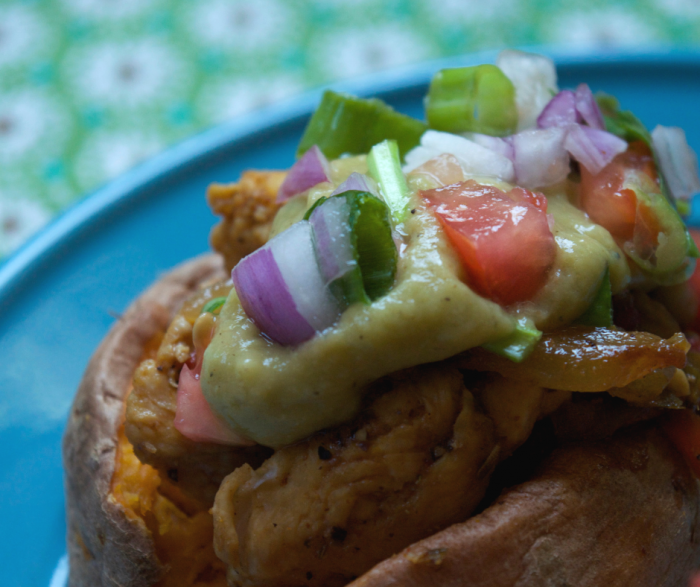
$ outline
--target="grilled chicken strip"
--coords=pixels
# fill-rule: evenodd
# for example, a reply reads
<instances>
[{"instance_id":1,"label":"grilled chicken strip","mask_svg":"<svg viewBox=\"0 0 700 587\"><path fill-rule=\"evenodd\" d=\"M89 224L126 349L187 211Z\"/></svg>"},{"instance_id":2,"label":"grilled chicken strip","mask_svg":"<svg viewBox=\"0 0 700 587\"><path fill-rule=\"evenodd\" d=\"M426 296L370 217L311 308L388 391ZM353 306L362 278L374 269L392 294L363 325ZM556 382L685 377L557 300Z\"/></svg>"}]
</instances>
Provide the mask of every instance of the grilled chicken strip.
<instances>
[{"instance_id":1,"label":"grilled chicken strip","mask_svg":"<svg viewBox=\"0 0 700 587\"><path fill-rule=\"evenodd\" d=\"M473 395L465 388L460 371L444 364L415 368L379 381L369 395L375 398L355 421L276 452L257 472L245 465L226 478L216 498L214 509L216 553L229 565L229 584L233 586L278 587L305 585L330 587L342 585L408 545L467 517L483 497L499 451L492 421L476 407Z\"/></svg>"}]
</instances>

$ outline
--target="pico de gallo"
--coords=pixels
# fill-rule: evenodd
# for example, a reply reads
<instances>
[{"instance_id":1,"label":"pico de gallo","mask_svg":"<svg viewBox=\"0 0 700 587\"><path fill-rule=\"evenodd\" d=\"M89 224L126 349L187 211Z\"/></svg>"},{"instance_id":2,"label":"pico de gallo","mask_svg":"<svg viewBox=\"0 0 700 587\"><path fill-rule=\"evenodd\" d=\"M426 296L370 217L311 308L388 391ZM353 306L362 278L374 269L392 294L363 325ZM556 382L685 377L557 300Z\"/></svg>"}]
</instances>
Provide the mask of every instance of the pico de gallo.
<instances>
[{"instance_id":1,"label":"pico de gallo","mask_svg":"<svg viewBox=\"0 0 700 587\"><path fill-rule=\"evenodd\" d=\"M194 439L233 444L255 442L277 449L352 418L359 410L368 384L388 374L420 364L445 360L477 348L493 370L527 374L535 361L555 363L558 348L583 355L586 347L611 348L606 358L626 356L630 362L635 316L626 300L642 292L667 305L683 331L665 342L668 363L649 361L634 371L648 394L686 386L693 376L686 368L689 345L697 343L700 278L694 271L699 248L684 222L693 194L700 191L696 158L681 129L658 126L651 132L611 96L593 93L587 84L559 90L553 61L542 56L507 50L492 64L443 70L432 79L425 100L425 122L397 112L382 101L326 91L301 140L296 160L278 192L279 211L268 243L240 261L232 272L232 292L206 308L207 322L191 366L180 380L177 429ZM700 439L700 419L687 409L685 428ZM695 310L674 312L670 299L692 300ZM699 398L677 392L675 407L688 407ZM600 382L590 385L590 391L605 391Z\"/></svg>"}]
</instances>

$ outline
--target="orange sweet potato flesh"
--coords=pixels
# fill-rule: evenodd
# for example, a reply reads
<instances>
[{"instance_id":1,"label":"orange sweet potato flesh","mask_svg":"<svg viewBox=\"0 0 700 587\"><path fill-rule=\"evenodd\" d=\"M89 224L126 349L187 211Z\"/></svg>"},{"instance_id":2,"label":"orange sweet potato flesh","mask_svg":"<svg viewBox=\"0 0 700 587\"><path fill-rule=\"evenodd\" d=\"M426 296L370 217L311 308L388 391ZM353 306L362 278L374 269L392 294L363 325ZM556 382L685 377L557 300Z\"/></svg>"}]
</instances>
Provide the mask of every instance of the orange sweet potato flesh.
<instances>
[{"instance_id":1,"label":"orange sweet potato flesh","mask_svg":"<svg viewBox=\"0 0 700 587\"><path fill-rule=\"evenodd\" d=\"M419 542L380 564L352 583L349 587L463 587L538 587L542 586L601 587L683 587L691 571L700 566L700 484L666 437L652 423L632 430L625 429L606 441L569 444L555 451L531 480L504 493L496 503L479 515Z\"/></svg>"},{"instance_id":2,"label":"orange sweet potato flesh","mask_svg":"<svg viewBox=\"0 0 700 587\"><path fill-rule=\"evenodd\" d=\"M158 471L139 461L122 429L120 433L110 498L123 506L125 515L136 523L140 520L144 523L153 541L157 558L165 571L154 587L226 587L225 566L215 555L213 547L213 519L208 509L202 509L198 502L186 496L166 479L162 479Z\"/></svg>"}]
</instances>

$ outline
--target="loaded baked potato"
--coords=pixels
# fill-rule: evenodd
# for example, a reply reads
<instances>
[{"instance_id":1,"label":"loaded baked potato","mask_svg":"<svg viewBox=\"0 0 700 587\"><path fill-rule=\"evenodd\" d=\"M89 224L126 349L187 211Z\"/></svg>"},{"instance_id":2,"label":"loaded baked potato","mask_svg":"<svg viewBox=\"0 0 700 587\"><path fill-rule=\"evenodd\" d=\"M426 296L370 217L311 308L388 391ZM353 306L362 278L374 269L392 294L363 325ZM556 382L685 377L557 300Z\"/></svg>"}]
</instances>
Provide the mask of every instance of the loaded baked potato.
<instances>
[{"instance_id":1,"label":"loaded baked potato","mask_svg":"<svg viewBox=\"0 0 700 587\"><path fill-rule=\"evenodd\" d=\"M116 324L91 361L77 395L64 442L72 585L223 585L252 587L428 585L681 585L700 563L700 506L699 354L693 350L699 299L691 277L698 251L677 210L699 185L691 151L673 128L649 132L608 97L594 99L587 86L558 92L552 63L538 56L508 52L495 65L442 71L434 79L426 102L428 125L396 113L380 102L327 93L300 143L300 159L289 172L247 172L236 185L211 185L207 200L223 221L212 232L212 246L221 256L201 257L176 268L139 298Z\"/></svg>"}]
</instances>

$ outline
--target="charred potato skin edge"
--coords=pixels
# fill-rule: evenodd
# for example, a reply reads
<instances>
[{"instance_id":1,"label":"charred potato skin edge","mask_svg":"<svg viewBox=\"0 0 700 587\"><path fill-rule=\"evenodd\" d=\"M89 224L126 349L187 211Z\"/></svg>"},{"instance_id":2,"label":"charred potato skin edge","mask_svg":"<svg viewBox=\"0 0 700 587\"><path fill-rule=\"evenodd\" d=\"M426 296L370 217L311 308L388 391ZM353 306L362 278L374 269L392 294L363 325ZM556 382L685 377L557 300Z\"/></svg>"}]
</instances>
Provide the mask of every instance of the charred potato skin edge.
<instances>
[{"instance_id":1,"label":"charred potato skin edge","mask_svg":"<svg viewBox=\"0 0 700 587\"><path fill-rule=\"evenodd\" d=\"M63 453L67 518L67 540L70 565L69 587L101 587L114 586L147 587L158 581L164 571L156 555L154 544L143 521L128 517L123 506L110 497L111 484L114 471L119 429L123 422L126 397L133 373L141 360L146 344L161 330L167 328L169 321L185 300L204 282L225 277L221 259L214 255L205 255L182 264L162 277L135 301L113 326L90 360L74 400L63 441Z\"/></svg>"}]
</instances>

